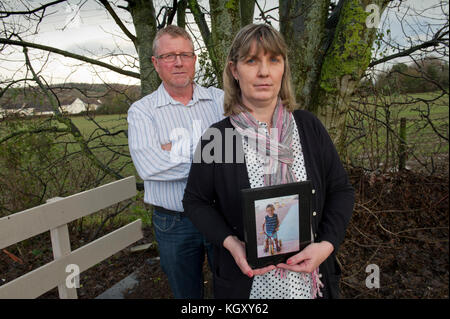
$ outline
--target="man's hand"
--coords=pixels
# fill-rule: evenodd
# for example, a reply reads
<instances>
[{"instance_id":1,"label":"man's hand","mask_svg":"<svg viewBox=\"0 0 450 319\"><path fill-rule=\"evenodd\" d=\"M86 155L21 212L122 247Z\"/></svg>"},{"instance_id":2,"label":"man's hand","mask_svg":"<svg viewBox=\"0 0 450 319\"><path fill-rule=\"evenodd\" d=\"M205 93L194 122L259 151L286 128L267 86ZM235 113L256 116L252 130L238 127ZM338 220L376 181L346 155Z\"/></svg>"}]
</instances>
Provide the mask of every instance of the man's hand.
<instances>
[{"instance_id":1,"label":"man's hand","mask_svg":"<svg viewBox=\"0 0 450 319\"><path fill-rule=\"evenodd\" d=\"M271 265L263 268L255 269L251 269L247 262L245 248L245 243L241 241L236 237L230 235L224 240L223 245L225 248L229 250L235 261L237 265L244 274L251 278L255 275L261 275L270 271L276 268L274 265Z\"/></svg>"},{"instance_id":2,"label":"man's hand","mask_svg":"<svg viewBox=\"0 0 450 319\"><path fill-rule=\"evenodd\" d=\"M277 265L278 268L280 268L297 272L302 272L311 273L333 252L334 248L330 242L326 241L323 241L319 243L312 243L306 247L299 253L291 257L287 260L287 264L282 263Z\"/></svg>"},{"instance_id":3,"label":"man's hand","mask_svg":"<svg viewBox=\"0 0 450 319\"><path fill-rule=\"evenodd\" d=\"M170 152L172 147L172 143L168 143L166 144L162 144L161 147L163 150Z\"/></svg>"}]
</instances>

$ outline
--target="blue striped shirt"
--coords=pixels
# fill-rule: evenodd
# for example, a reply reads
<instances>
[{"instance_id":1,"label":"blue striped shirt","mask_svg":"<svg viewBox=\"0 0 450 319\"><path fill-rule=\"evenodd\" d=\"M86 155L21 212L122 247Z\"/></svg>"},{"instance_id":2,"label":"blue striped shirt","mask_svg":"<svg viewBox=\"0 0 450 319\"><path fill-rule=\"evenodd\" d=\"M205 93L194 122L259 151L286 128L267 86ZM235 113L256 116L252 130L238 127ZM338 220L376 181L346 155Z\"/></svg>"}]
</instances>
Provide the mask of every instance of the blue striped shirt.
<instances>
[{"instance_id":1,"label":"blue striped shirt","mask_svg":"<svg viewBox=\"0 0 450 319\"><path fill-rule=\"evenodd\" d=\"M128 140L131 157L138 173L144 182L145 193L144 202L177 211L183 211L182 200L195 147L204 131L213 124L223 119L223 91L214 87L206 88L194 84L193 98L186 106L172 98L161 84L157 90L132 104L128 112ZM163 150L160 145L172 143L172 152Z\"/></svg>"},{"instance_id":2,"label":"blue striped shirt","mask_svg":"<svg viewBox=\"0 0 450 319\"><path fill-rule=\"evenodd\" d=\"M278 225L278 223L277 214L275 214L271 217L268 215L265 216L265 220L266 224L265 225L266 231L270 236L275 230L275 229Z\"/></svg>"}]
</instances>

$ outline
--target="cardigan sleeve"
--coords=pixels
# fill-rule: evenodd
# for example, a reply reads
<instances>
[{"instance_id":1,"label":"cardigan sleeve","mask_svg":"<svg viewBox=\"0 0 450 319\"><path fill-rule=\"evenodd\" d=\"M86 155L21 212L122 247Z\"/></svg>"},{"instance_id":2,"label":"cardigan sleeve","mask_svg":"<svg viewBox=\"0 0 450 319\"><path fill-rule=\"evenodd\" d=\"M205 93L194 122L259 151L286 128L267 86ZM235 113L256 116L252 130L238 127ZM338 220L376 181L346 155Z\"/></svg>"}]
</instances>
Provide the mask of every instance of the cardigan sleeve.
<instances>
[{"instance_id":1,"label":"cardigan sleeve","mask_svg":"<svg viewBox=\"0 0 450 319\"><path fill-rule=\"evenodd\" d=\"M321 220L318 225L317 238L318 241L329 241L334 247L335 251L337 251L345 236L346 229L350 220L353 211L354 201L354 190L350 182L346 171L342 164L336 149L328 133L320 120L314 117L319 140L317 144L321 146L322 166L322 180L325 180L325 197Z\"/></svg>"},{"instance_id":2,"label":"cardigan sleeve","mask_svg":"<svg viewBox=\"0 0 450 319\"><path fill-rule=\"evenodd\" d=\"M201 233L203 233L206 239L215 245L222 246L226 237L233 234L233 232L223 217L215 206L216 192L216 184L221 182L214 179L214 174L215 164L213 160L211 163L206 163L203 158L203 149L209 143L202 138L198 144L195 153L193 162L191 166L183 199L184 212ZM209 135L206 131L204 136Z\"/></svg>"}]
</instances>

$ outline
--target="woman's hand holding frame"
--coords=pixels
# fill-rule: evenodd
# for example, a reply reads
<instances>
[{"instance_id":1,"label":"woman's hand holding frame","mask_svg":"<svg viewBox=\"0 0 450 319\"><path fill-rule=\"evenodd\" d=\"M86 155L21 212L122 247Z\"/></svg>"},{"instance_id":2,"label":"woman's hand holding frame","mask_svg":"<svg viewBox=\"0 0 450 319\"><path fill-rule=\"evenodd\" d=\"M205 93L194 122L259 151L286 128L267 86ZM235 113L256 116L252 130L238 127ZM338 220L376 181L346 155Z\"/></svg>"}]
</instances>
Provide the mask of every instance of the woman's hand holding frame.
<instances>
[{"instance_id":1,"label":"woman's hand holding frame","mask_svg":"<svg viewBox=\"0 0 450 319\"><path fill-rule=\"evenodd\" d=\"M246 275L251 278L255 275L262 275L274 269L276 269L276 265L270 265L262 268L254 269L251 268L247 261L245 243L241 241L236 237L229 235L224 241L223 246L228 250L229 250L235 261L237 265L240 269L244 275Z\"/></svg>"},{"instance_id":2,"label":"woman's hand holding frame","mask_svg":"<svg viewBox=\"0 0 450 319\"><path fill-rule=\"evenodd\" d=\"M307 246L301 251L295 255L291 256L287 261L286 264L284 263L277 264L277 267L287 270L298 272L302 272L311 273L333 252L334 248L330 242L326 241L323 241L319 243L312 243Z\"/></svg>"}]
</instances>

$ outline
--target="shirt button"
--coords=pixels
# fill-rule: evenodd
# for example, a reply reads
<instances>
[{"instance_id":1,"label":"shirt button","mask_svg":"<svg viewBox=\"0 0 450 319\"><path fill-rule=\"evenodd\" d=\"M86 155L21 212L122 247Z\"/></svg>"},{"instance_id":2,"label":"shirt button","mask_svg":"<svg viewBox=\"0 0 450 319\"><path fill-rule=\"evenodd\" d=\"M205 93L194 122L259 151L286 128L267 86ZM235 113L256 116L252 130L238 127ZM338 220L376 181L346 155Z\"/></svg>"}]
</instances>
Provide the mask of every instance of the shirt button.
<instances>
[{"instance_id":1,"label":"shirt button","mask_svg":"<svg viewBox=\"0 0 450 319\"><path fill-rule=\"evenodd\" d=\"M316 216L317 214L315 210L313 213L313 216Z\"/></svg>"},{"instance_id":2,"label":"shirt button","mask_svg":"<svg viewBox=\"0 0 450 319\"><path fill-rule=\"evenodd\" d=\"M315 189L312 189L312 194L315 194Z\"/></svg>"},{"instance_id":3,"label":"shirt button","mask_svg":"<svg viewBox=\"0 0 450 319\"><path fill-rule=\"evenodd\" d=\"M316 234L315 232L314 237L317 238L317 233Z\"/></svg>"}]
</instances>

